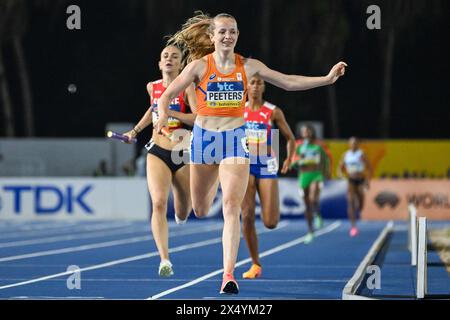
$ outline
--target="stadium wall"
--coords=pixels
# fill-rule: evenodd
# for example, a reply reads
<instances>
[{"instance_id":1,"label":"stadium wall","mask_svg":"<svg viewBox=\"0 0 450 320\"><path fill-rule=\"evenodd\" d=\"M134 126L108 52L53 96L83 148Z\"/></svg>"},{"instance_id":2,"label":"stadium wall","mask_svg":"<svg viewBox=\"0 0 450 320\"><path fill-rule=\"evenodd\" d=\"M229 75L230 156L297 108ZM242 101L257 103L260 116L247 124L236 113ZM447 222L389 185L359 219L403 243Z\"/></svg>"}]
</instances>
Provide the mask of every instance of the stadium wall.
<instances>
[{"instance_id":1,"label":"stadium wall","mask_svg":"<svg viewBox=\"0 0 450 320\"><path fill-rule=\"evenodd\" d=\"M80 139L58 138L35 138L31 139L25 138L17 138L11 139L5 138L0 140L0 176L7 177L30 176L39 177L45 176L62 177L92 176L101 161L106 161L109 175L121 176L125 175L122 169L130 160L134 162L134 146L116 141L107 140L103 138L86 138Z\"/></svg>"}]
</instances>

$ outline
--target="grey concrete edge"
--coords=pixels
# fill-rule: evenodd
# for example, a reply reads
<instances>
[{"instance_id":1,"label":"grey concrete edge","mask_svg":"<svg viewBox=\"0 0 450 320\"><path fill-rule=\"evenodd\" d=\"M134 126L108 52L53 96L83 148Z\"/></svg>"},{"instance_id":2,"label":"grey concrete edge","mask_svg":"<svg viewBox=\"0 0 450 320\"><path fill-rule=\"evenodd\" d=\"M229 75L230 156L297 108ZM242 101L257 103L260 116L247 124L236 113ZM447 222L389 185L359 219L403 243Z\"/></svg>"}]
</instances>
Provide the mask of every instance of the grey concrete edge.
<instances>
[{"instance_id":1,"label":"grey concrete edge","mask_svg":"<svg viewBox=\"0 0 450 320\"><path fill-rule=\"evenodd\" d=\"M377 254L381 249L385 242L390 232L392 232L394 225L393 221L389 221L373 244L369 251L356 270L353 276L347 283L344 288L342 292L342 300L377 300L375 299L355 294L357 291L366 273L367 268L372 264Z\"/></svg>"}]
</instances>

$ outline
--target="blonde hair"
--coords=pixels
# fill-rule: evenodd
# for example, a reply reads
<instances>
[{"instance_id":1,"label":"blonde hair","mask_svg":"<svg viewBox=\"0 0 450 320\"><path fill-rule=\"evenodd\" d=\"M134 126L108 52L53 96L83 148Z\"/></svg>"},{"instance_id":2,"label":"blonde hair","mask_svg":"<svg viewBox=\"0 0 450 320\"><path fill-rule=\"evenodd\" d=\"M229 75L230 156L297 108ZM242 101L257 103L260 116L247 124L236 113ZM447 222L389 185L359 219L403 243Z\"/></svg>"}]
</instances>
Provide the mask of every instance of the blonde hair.
<instances>
[{"instance_id":1,"label":"blonde hair","mask_svg":"<svg viewBox=\"0 0 450 320\"><path fill-rule=\"evenodd\" d=\"M214 21L219 18L229 18L237 21L234 17L229 14L223 13L219 14L212 18L207 14L200 11L196 11L194 16L188 19L182 26L181 30L168 37L167 46L171 45L180 48L184 57L183 65L187 64L194 60L199 59L215 51L214 44L210 38L214 31L215 26Z\"/></svg>"}]
</instances>

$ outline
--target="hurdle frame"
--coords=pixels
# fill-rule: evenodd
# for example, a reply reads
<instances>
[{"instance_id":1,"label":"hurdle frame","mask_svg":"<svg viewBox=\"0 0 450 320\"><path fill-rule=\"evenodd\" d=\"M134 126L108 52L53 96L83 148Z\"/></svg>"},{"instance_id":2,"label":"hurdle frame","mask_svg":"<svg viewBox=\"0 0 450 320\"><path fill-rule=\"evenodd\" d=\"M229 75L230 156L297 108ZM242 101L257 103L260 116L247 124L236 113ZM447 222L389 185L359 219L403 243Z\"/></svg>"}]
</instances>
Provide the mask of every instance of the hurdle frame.
<instances>
[{"instance_id":1,"label":"hurdle frame","mask_svg":"<svg viewBox=\"0 0 450 320\"><path fill-rule=\"evenodd\" d=\"M427 293L427 278L428 280L427 271L427 217L418 217L418 225L417 246L418 244L417 253L417 275L416 292L416 296L418 299L422 299L426 297Z\"/></svg>"},{"instance_id":2,"label":"hurdle frame","mask_svg":"<svg viewBox=\"0 0 450 320\"><path fill-rule=\"evenodd\" d=\"M411 254L411 266L416 266L417 264L417 212L416 208L413 204L409 204L408 207L409 215L408 236L408 249L410 250Z\"/></svg>"}]
</instances>

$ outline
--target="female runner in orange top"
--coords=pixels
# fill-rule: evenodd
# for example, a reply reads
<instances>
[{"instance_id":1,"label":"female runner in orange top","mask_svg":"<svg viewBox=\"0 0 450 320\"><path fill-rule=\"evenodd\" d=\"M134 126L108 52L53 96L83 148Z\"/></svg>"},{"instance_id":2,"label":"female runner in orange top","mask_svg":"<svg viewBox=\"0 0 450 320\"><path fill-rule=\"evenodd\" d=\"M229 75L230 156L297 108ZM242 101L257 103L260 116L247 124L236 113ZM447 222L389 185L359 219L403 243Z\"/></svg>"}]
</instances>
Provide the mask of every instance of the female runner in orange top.
<instances>
[{"instance_id":1,"label":"female runner in orange top","mask_svg":"<svg viewBox=\"0 0 450 320\"><path fill-rule=\"evenodd\" d=\"M272 70L256 59L245 58L234 52L239 34L236 19L228 14L220 14L212 18L207 15L199 14L188 20L168 42L183 47L187 52L187 66L165 91L159 102L160 117L156 127L159 133L167 124L169 103L181 91L189 87L192 83L196 83L197 112L191 144L190 183L193 209L197 217L206 216L210 208L220 182L223 194L223 210L224 224L222 241L223 245L223 260L224 272L220 293L236 294L240 291L233 275L240 241L240 209L247 188L249 176L249 156L246 142L244 113L247 89L247 80L258 74L264 80L283 89L292 91L305 90L332 84L345 73L345 62L337 63L325 77L309 77L285 74Z\"/></svg>"}]
</instances>

